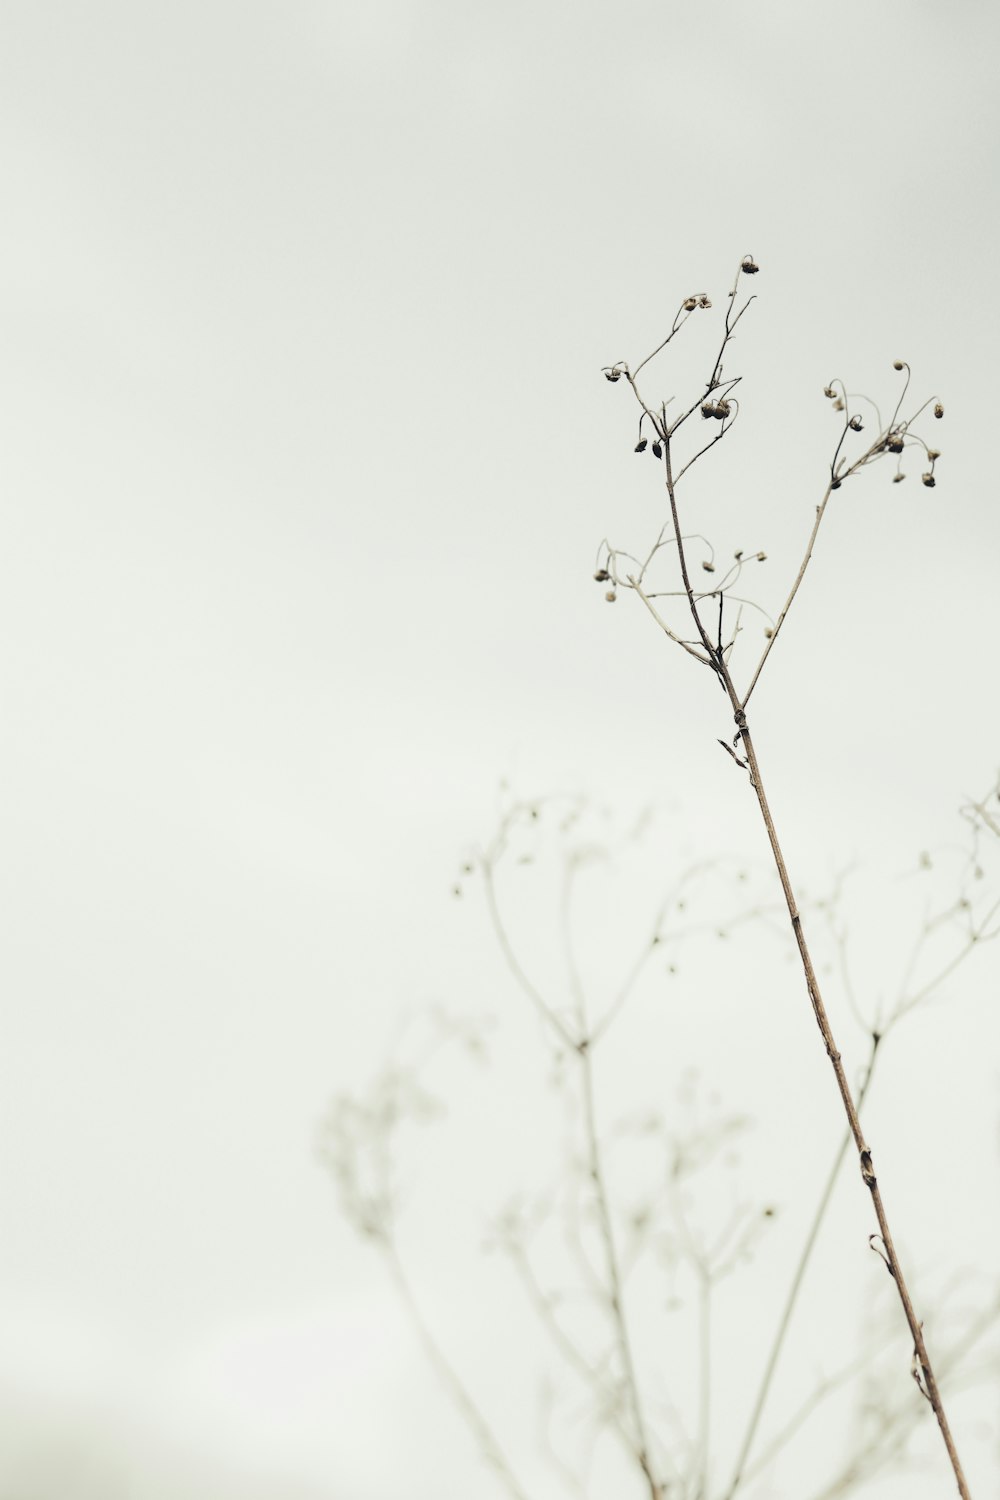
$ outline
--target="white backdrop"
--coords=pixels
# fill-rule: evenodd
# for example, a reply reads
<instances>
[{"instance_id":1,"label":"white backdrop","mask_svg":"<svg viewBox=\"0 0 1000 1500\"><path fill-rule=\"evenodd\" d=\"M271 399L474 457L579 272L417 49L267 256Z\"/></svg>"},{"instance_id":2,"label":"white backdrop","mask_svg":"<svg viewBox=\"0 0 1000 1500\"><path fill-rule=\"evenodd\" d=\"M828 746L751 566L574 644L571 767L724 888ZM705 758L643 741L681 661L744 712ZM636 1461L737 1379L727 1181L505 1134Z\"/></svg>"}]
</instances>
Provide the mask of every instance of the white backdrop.
<instances>
[{"instance_id":1,"label":"white backdrop","mask_svg":"<svg viewBox=\"0 0 1000 1500\"><path fill-rule=\"evenodd\" d=\"M514 995L475 892L449 894L464 851L492 834L501 777L520 795L582 794L628 819L655 808L640 860L598 902L602 952L627 951L629 921L680 861L726 854L749 863L771 896L754 804L715 740L732 730L717 689L659 637L635 599L607 608L590 576L601 537L639 546L660 521L653 463L633 458L634 408L600 366L649 352L687 293L706 290L719 307L744 252L762 265L733 356L744 376L741 423L691 478L692 503L721 551L765 549L753 587L773 612L788 587L820 497L834 423L821 389L835 375L889 403L896 357L914 366L914 391L946 401L935 490L875 470L836 496L803 595L755 699L755 729L792 870L817 895L854 866L845 912L864 999L890 1001L925 898L914 871L928 848L947 890L964 836L959 804L989 789L1000 755L993 641L999 541L992 434L998 20L987 7L522 3L7 5L0 25L4 428L0 675L3 835L0 1472L8 1492L159 1495L490 1496L494 1484L426 1373L373 1257L342 1221L314 1144L329 1099L377 1070L402 1010L432 1000L501 1017L490 1105L455 1072L453 1113L413 1153L407 1234L445 1341L535 1464L533 1368L503 1268L477 1257L482 1221L548 1136L544 1054ZM870 1120L881 1171L921 1288L996 1262L997 956L987 949L898 1040ZM840 1133L822 1049L777 939L748 933L747 947L693 960L684 1004L710 1026L638 1030L610 1066L609 1095L629 1099L636 1056L662 1058L664 1095L689 1066L739 1108L746 1050L759 1047L775 1110L761 1110L746 1172L783 1197L789 1236L755 1274L779 1297L808 1183ZM850 1181L840 1222L855 1268L840 1320L861 1319L872 1278L863 1193ZM970 1470L986 1494L997 1475L989 1403L964 1426ZM663 398L694 365L687 353L649 376ZM723 1431L747 1395L721 1384ZM830 1008L852 1035L835 975ZM751 1307L734 1291L733 1328Z\"/></svg>"}]
</instances>

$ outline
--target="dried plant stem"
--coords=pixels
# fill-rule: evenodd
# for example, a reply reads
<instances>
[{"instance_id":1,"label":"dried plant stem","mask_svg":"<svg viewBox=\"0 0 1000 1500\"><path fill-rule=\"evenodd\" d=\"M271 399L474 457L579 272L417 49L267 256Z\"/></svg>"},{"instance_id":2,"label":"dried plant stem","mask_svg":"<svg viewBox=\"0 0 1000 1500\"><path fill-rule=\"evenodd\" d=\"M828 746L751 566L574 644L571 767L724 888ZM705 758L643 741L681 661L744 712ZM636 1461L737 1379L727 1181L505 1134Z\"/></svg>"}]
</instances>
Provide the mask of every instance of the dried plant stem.
<instances>
[{"instance_id":1,"label":"dried plant stem","mask_svg":"<svg viewBox=\"0 0 1000 1500\"><path fill-rule=\"evenodd\" d=\"M732 679L721 640L713 645L698 610L696 597L690 581L676 500L669 431L664 432L666 484L684 589L697 631L715 672L730 700L738 733L776 867L800 957L810 1001L834 1074L851 1134L857 1148L863 1179L871 1195L879 1230L872 1243L880 1242L886 1264L895 1283L913 1340L915 1369L919 1372L920 1386L933 1408L962 1500L972 1500L944 1409L922 1331L894 1245L872 1159L839 1050L835 1042L784 857L763 784L763 779L744 709L749 693L741 698ZM808 552L785 608L790 606L808 561ZM820 506L809 547L810 551L824 509Z\"/></svg>"},{"instance_id":2,"label":"dried plant stem","mask_svg":"<svg viewBox=\"0 0 1000 1500\"><path fill-rule=\"evenodd\" d=\"M747 1462L759 1425L798 1297L851 1140L849 1129L844 1134L833 1161L817 1205L790 1285L769 1352L754 1405L738 1455L730 1483L723 1500L732 1500L745 1474ZM872 1049L863 1084L858 1094L857 1107L862 1107L872 1079L880 1036L876 1032L872 1039Z\"/></svg>"},{"instance_id":3,"label":"dried plant stem","mask_svg":"<svg viewBox=\"0 0 1000 1500\"><path fill-rule=\"evenodd\" d=\"M797 944L812 1008L834 1073L851 1133L858 1151L863 1180L870 1192L887 1265L894 1280L913 1340L915 1356L922 1378L922 1387L933 1408L957 1483L959 1495L965 1500L971 1498L946 1415L923 1334L895 1248L872 1160L840 1053L837 1049L811 957L782 851L765 792L759 764L746 719L725 663L720 662L719 671L734 708L742 746L749 765L751 780L768 836Z\"/></svg>"},{"instance_id":4,"label":"dried plant stem","mask_svg":"<svg viewBox=\"0 0 1000 1500\"><path fill-rule=\"evenodd\" d=\"M593 1067L589 1042L585 1038L576 1048L581 1062L584 1126L587 1145L588 1171L594 1189L601 1239L604 1251L608 1300L615 1328L626 1394L634 1425L637 1460L648 1482L651 1500L663 1500L664 1489L655 1476L646 1432L623 1300L621 1277L601 1159L594 1098Z\"/></svg>"},{"instance_id":5,"label":"dried plant stem","mask_svg":"<svg viewBox=\"0 0 1000 1500\"><path fill-rule=\"evenodd\" d=\"M467 1390L462 1380L444 1354L428 1325L416 1300L396 1251L391 1242L386 1241L383 1245L390 1274L430 1365L475 1437L482 1455L491 1466L513 1500L528 1500L527 1494L518 1481L492 1429Z\"/></svg>"}]
</instances>

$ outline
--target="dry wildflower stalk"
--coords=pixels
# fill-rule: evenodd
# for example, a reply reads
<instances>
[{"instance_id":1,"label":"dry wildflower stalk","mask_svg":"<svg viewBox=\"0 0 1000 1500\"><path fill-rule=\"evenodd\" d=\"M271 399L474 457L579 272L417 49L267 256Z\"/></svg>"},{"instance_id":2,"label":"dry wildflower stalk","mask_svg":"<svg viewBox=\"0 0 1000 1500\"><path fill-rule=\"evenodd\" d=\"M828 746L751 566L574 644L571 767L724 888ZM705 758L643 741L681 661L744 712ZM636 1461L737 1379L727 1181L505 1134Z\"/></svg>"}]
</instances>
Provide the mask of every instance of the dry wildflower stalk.
<instances>
[{"instance_id":1,"label":"dry wildflower stalk","mask_svg":"<svg viewBox=\"0 0 1000 1500\"><path fill-rule=\"evenodd\" d=\"M703 392L671 420L665 401L656 408L646 403L636 380L649 361L666 348L693 314L712 305L704 293L684 299L665 340L633 371L624 360L602 371L609 382L627 381L641 409L638 452L646 451L645 423L653 432L652 453L662 465L670 517L643 562L631 557L635 570L623 571L623 554L604 542L594 577L609 586L605 597L612 601L623 586L634 590L669 638L713 673L729 698L736 727L732 745L719 741L738 766L746 770L760 810L786 904L813 1012L832 1068L858 1158L863 1181L870 1194L878 1226L869 1243L883 1259L895 1283L913 1341L912 1376L934 1411L961 1497L970 1496L923 1334L894 1244L870 1148L862 1129L858 1108L831 1027L780 842L765 791L761 768L747 718L747 707L804 578L823 518L833 493L868 464L911 447L920 450L924 461L922 484L932 488L938 453L911 429L931 401L908 418L900 416L911 378L907 364L896 360L894 368L907 376L890 421L884 424L875 406L877 434L857 456L849 457L855 438L866 427L859 413L851 411L851 398L838 380L824 390L836 411L843 412L843 425L803 559L782 610L745 689L736 687L729 662L737 633L727 641L723 635L724 607L747 559L739 552L724 578L707 591L693 586L687 551L691 537L682 531L677 498L678 484L694 463L729 432L740 411L735 393L741 377L724 378L723 362L736 328L754 298L750 296L737 308L742 277L757 274L758 267L750 255L743 259L728 298L722 341ZM696 633L687 639L661 617L652 600L658 596L644 586L646 573L660 549L675 546L682 590ZM678 435L695 414L718 429L685 460L680 456ZM935 419L944 416L941 403L932 404ZM710 623L702 612L707 601L713 615ZM712 557L705 570L715 572Z\"/></svg>"}]
</instances>

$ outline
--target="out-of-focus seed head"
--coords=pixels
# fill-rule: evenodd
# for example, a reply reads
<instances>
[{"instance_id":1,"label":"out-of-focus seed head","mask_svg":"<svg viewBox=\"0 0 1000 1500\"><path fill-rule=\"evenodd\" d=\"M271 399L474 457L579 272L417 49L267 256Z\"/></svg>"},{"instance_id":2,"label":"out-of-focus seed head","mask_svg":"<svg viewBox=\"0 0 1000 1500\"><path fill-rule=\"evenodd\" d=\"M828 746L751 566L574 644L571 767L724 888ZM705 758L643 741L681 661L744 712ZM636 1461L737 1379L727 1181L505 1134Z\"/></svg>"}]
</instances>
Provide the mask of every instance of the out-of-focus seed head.
<instances>
[{"instance_id":1,"label":"out-of-focus seed head","mask_svg":"<svg viewBox=\"0 0 1000 1500\"><path fill-rule=\"evenodd\" d=\"M933 462L937 460L941 455L940 450L932 449L927 449L927 457Z\"/></svg>"},{"instance_id":2,"label":"out-of-focus seed head","mask_svg":"<svg viewBox=\"0 0 1000 1500\"><path fill-rule=\"evenodd\" d=\"M612 603L616 602L617 598L616 590L612 588L607 591L604 596L606 602Z\"/></svg>"},{"instance_id":3,"label":"out-of-focus seed head","mask_svg":"<svg viewBox=\"0 0 1000 1500\"><path fill-rule=\"evenodd\" d=\"M893 369L898 372L902 371L905 367L903 362L899 360L895 360L893 363Z\"/></svg>"},{"instance_id":4,"label":"out-of-focus seed head","mask_svg":"<svg viewBox=\"0 0 1000 1500\"><path fill-rule=\"evenodd\" d=\"M774 636L774 631L772 627L765 627L764 631L764 635L766 639L770 639Z\"/></svg>"},{"instance_id":5,"label":"out-of-focus seed head","mask_svg":"<svg viewBox=\"0 0 1000 1500\"><path fill-rule=\"evenodd\" d=\"M712 574L715 570L714 564L710 561L704 560L701 565L704 571Z\"/></svg>"},{"instance_id":6,"label":"out-of-focus seed head","mask_svg":"<svg viewBox=\"0 0 1000 1500\"><path fill-rule=\"evenodd\" d=\"M834 411L841 411L845 410L845 405L842 399L838 397L834 400L833 407Z\"/></svg>"},{"instance_id":7,"label":"out-of-focus seed head","mask_svg":"<svg viewBox=\"0 0 1000 1500\"><path fill-rule=\"evenodd\" d=\"M762 562L767 560L767 554L763 551L759 551L756 555L756 560Z\"/></svg>"},{"instance_id":8,"label":"out-of-focus seed head","mask_svg":"<svg viewBox=\"0 0 1000 1500\"><path fill-rule=\"evenodd\" d=\"M906 477L904 473L897 471L893 477L893 483L898 483L903 481Z\"/></svg>"},{"instance_id":9,"label":"out-of-focus seed head","mask_svg":"<svg viewBox=\"0 0 1000 1500\"><path fill-rule=\"evenodd\" d=\"M606 568L598 568L593 575L594 580L600 583L608 582L610 575Z\"/></svg>"}]
</instances>

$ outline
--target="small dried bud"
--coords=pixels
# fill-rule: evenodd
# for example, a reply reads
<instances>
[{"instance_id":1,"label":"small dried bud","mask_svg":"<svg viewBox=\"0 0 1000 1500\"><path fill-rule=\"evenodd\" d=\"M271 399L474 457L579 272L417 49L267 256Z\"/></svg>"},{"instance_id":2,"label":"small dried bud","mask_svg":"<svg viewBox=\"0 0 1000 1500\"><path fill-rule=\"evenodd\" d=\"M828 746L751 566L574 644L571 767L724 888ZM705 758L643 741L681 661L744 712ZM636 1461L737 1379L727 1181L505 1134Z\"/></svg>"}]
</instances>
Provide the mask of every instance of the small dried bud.
<instances>
[{"instance_id":1,"label":"small dried bud","mask_svg":"<svg viewBox=\"0 0 1000 1500\"><path fill-rule=\"evenodd\" d=\"M651 450L654 457L658 460L662 458L663 452L661 445L658 441L654 441Z\"/></svg>"},{"instance_id":2,"label":"small dried bud","mask_svg":"<svg viewBox=\"0 0 1000 1500\"><path fill-rule=\"evenodd\" d=\"M942 418L944 414L944 406L940 403L936 403L933 410L934 417L938 419Z\"/></svg>"},{"instance_id":3,"label":"small dried bud","mask_svg":"<svg viewBox=\"0 0 1000 1500\"><path fill-rule=\"evenodd\" d=\"M756 560L762 562L767 560L767 554L763 551L759 551L756 555Z\"/></svg>"},{"instance_id":4,"label":"small dried bud","mask_svg":"<svg viewBox=\"0 0 1000 1500\"><path fill-rule=\"evenodd\" d=\"M697 306L698 302L696 297L687 297L683 304L683 310L688 311L694 310Z\"/></svg>"},{"instance_id":5,"label":"small dried bud","mask_svg":"<svg viewBox=\"0 0 1000 1500\"><path fill-rule=\"evenodd\" d=\"M893 363L893 369L898 372L904 370L904 362L896 359Z\"/></svg>"},{"instance_id":6,"label":"small dried bud","mask_svg":"<svg viewBox=\"0 0 1000 1500\"><path fill-rule=\"evenodd\" d=\"M600 583L607 582L611 576L606 568L598 568L593 575L594 580Z\"/></svg>"},{"instance_id":7,"label":"small dried bud","mask_svg":"<svg viewBox=\"0 0 1000 1500\"><path fill-rule=\"evenodd\" d=\"M639 453L644 452L647 446L648 439L641 439L635 446L634 452Z\"/></svg>"},{"instance_id":8,"label":"small dried bud","mask_svg":"<svg viewBox=\"0 0 1000 1500\"><path fill-rule=\"evenodd\" d=\"M621 373L618 369L608 368L601 371L605 376L606 380L612 383L617 382L621 377Z\"/></svg>"},{"instance_id":9,"label":"small dried bud","mask_svg":"<svg viewBox=\"0 0 1000 1500\"><path fill-rule=\"evenodd\" d=\"M904 443L902 433L894 432L889 434L886 445L889 452L896 454L903 452Z\"/></svg>"},{"instance_id":10,"label":"small dried bud","mask_svg":"<svg viewBox=\"0 0 1000 1500\"><path fill-rule=\"evenodd\" d=\"M731 406L728 400L723 399L716 404L714 415L717 420L724 420L731 414Z\"/></svg>"},{"instance_id":11,"label":"small dried bud","mask_svg":"<svg viewBox=\"0 0 1000 1500\"><path fill-rule=\"evenodd\" d=\"M764 634L766 639L770 639L774 636L774 631L772 627L765 627Z\"/></svg>"},{"instance_id":12,"label":"small dried bud","mask_svg":"<svg viewBox=\"0 0 1000 1500\"><path fill-rule=\"evenodd\" d=\"M902 482L905 478L905 474L901 472L897 472L893 477L893 483L897 483Z\"/></svg>"},{"instance_id":13,"label":"small dried bud","mask_svg":"<svg viewBox=\"0 0 1000 1500\"><path fill-rule=\"evenodd\" d=\"M616 602L617 596L615 589L609 589L604 596L606 602L612 603Z\"/></svg>"},{"instance_id":14,"label":"small dried bud","mask_svg":"<svg viewBox=\"0 0 1000 1500\"><path fill-rule=\"evenodd\" d=\"M704 420L714 417L716 413L716 408L714 403L710 401L705 401L701 407L701 414Z\"/></svg>"},{"instance_id":15,"label":"small dried bud","mask_svg":"<svg viewBox=\"0 0 1000 1500\"><path fill-rule=\"evenodd\" d=\"M927 449L927 457L933 462L937 460L941 455L939 450L933 449Z\"/></svg>"},{"instance_id":16,"label":"small dried bud","mask_svg":"<svg viewBox=\"0 0 1000 1500\"><path fill-rule=\"evenodd\" d=\"M711 309L712 304L707 295L703 294L698 297L698 307L704 309Z\"/></svg>"},{"instance_id":17,"label":"small dried bud","mask_svg":"<svg viewBox=\"0 0 1000 1500\"><path fill-rule=\"evenodd\" d=\"M921 476L923 485L927 487L934 487L936 483L933 473L928 471Z\"/></svg>"},{"instance_id":18,"label":"small dried bud","mask_svg":"<svg viewBox=\"0 0 1000 1500\"><path fill-rule=\"evenodd\" d=\"M758 273L759 267L751 256L745 256L741 264L741 270L744 274L753 275Z\"/></svg>"},{"instance_id":19,"label":"small dried bud","mask_svg":"<svg viewBox=\"0 0 1000 1500\"><path fill-rule=\"evenodd\" d=\"M713 563L709 561L703 561L701 565L704 571L711 573L715 572L715 567Z\"/></svg>"},{"instance_id":20,"label":"small dried bud","mask_svg":"<svg viewBox=\"0 0 1000 1500\"><path fill-rule=\"evenodd\" d=\"M852 431L859 432L863 430L863 425L860 416L856 415L850 419L848 425Z\"/></svg>"},{"instance_id":21,"label":"small dried bud","mask_svg":"<svg viewBox=\"0 0 1000 1500\"><path fill-rule=\"evenodd\" d=\"M833 387L829 386L824 387L823 393L826 398L833 400L836 393Z\"/></svg>"},{"instance_id":22,"label":"small dried bud","mask_svg":"<svg viewBox=\"0 0 1000 1500\"><path fill-rule=\"evenodd\" d=\"M838 397L834 402L833 409L836 411L841 411L845 409L843 400Z\"/></svg>"}]
</instances>

